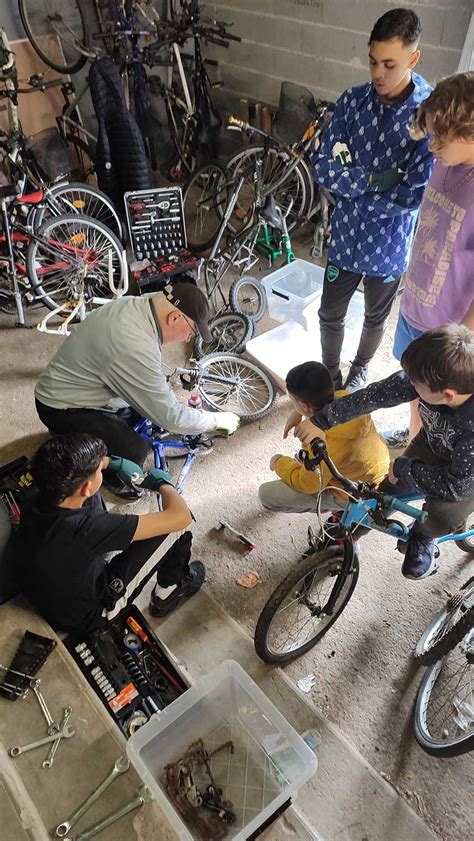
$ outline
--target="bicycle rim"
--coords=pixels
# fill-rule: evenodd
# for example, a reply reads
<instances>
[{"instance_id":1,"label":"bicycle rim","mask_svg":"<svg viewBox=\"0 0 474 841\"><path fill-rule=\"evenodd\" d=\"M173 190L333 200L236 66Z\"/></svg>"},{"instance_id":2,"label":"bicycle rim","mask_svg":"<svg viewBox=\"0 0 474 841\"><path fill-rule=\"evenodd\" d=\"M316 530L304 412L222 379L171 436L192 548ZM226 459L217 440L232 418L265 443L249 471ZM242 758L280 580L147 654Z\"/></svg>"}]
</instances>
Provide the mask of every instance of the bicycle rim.
<instances>
[{"instance_id":1,"label":"bicycle rim","mask_svg":"<svg viewBox=\"0 0 474 841\"><path fill-rule=\"evenodd\" d=\"M70 215L75 213L89 217L98 221L104 225L120 240L123 236L122 225L116 209L110 199L102 192L96 188L84 184L71 182L51 187L49 191L53 196L54 200L38 210L39 218L34 220L35 228L39 226L45 219L60 215Z\"/></svg>"},{"instance_id":2,"label":"bicycle rim","mask_svg":"<svg viewBox=\"0 0 474 841\"><path fill-rule=\"evenodd\" d=\"M76 45L87 46L87 35L82 6L78 0L19 0L19 9L22 22L29 40L36 52L48 66L60 73L75 73L86 63L86 57Z\"/></svg>"},{"instance_id":3,"label":"bicycle rim","mask_svg":"<svg viewBox=\"0 0 474 841\"><path fill-rule=\"evenodd\" d=\"M204 342L199 335L194 347L195 354L198 358L215 352L238 353L242 352L245 348L246 343L253 337L253 326L251 320L245 315L241 313L227 313L216 316L209 324L209 328L213 337L212 342Z\"/></svg>"},{"instance_id":4,"label":"bicycle rim","mask_svg":"<svg viewBox=\"0 0 474 841\"><path fill-rule=\"evenodd\" d=\"M186 173L191 174L195 168L196 162L195 132L194 117L189 115L186 109L173 102L170 98L166 102L169 129L171 138L175 147L182 165L181 170L181 176L185 177Z\"/></svg>"},{"instance_id":5,"label":"bicycle rim","mask_svg":"<svg viewBox=\"0 0 474 841\"><path fill-rule=\"evenodd\" d=\"M329 629L347 605L357 582L359 567L355 556L352 569L345 579L331 614L327 614L324 609L333 590L342 566L342 553L339 547L315 553L293 570L274 592L268 601L258 621L255 636L255 647L260 657L269 662L287 662L299 656L314 646ZM325 560L328 552L339 557Z\"/></svg>"},{"instance_id":6,"label":"bicycle rim","mask_svg":"<svg viewBox=\"0 0 474 841\"><path fill-rule=\"evenodd\" d=\"M447 603L438 613L422 635L415 648L415 657L425 664L431 664L439 659L457 642L462 638L470 628L474 619L474 579L470 579L459 592L452 594L448 599Z\"/></svg>"},{"instance_id":7,"label":"bicycle rim","mask_svg":"<svg viewBox=\"0 0 474 841\"><path fill-rule=\"evenodd\" d=\"M474 749L474 682L472 672L474 660L474 630L471 629L464 639L460 642L443 658L432 665L425 673L417 694L413 723L415 737L422 748L431 755L446 756L453 756L462 754Z\"/></svg>"},{"instance_id":8,"label":"bicycle rim","mask_svg":"<svg viewBox=\"0 0 474 841\"><path fill-rule=\"evenodd\" d=\"M126 286L126 266L123 246L109 230L95 220L76 216L62 216L46 221L37 233L41 239L30 243L27 254L28 274L35 291L50 310L67 304L71 306L79 302L90 308L94 305L92 298L112 299L123 293Z\"/></svg>"},{"instance_id":9,"label":"bicycle rim","mask_svg":"<svg viewBox=\"0 0 474 841\"><path fill-rule=\"evenodd\" d=\"M249 275L244 275L233 282L229 292L229 301L230 305L235 312L243 313L255 321L259 321L263 316L265 312L267 303L265 289L262 284L253 277Z\"/></svg>"},{"instance_id":10,"label":"bicycle rim","mask_svg":"<svg viewBox=\"0 0 474 841\"><path fill-rule=\"evenodd\" d=\"M183 199L188 241L188 247L195 251L202 251L208 248L215 240L227 202L227 177L225 171L218 165L210 164L197 170L188 183L185 189Z\"/></svg>"},{"instance_id":11,"label":"bicycle rim","mask_svg":"<svg viewBox=\"0 0 474 841\"><path fill-rule=\"evenodd\" d=\"M242 422L250 422L262 418L270 412L276 402L277 394L275 386L266 373L253 363L231 354L219 353L207 356L200 360L199 365L203 373L199 386L201 396L209 408L216 410L233 412L239 415ZM206 378L206 373L222 378L222 382L214 382ZM230 384L225 381L229 378L237 379L237 384Z\"/></svg>"}]
</instances>

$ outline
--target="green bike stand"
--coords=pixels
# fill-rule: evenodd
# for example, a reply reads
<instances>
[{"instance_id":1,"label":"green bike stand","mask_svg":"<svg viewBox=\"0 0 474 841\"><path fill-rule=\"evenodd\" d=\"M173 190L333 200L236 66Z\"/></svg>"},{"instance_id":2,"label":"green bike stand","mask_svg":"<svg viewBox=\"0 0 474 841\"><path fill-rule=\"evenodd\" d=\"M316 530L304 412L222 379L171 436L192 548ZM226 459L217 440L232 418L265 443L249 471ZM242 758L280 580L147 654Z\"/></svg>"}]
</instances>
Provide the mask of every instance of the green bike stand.
<instances>
[{"instance_id":1,"label":"green bike stand","mask_svg":"<svg viewBox=\"0 0 474 841\"><path fill-rule=\"evenodd\" d=\"M270 233L268 225L263 225L263 235L259 236L256 241L256 249L259 254L268 258L270 266L274 264L281 255L285 254L285 261L287 265L296 259L292 250L290 238L287 232L283 233L281 238L274 233Z\"/></svg>"}]
</instances>

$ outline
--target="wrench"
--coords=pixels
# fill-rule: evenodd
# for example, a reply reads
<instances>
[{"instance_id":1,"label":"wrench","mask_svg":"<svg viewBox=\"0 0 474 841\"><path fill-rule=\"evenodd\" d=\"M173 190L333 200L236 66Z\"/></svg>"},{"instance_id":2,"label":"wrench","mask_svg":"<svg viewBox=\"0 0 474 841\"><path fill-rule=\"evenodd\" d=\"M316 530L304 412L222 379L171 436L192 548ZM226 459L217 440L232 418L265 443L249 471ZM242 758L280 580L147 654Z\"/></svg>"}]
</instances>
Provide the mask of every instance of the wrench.
<instances>
[{"instance_id":1,"label":"wrench","mask_svg":"<svg viewBox=\"0 0 474 841\"><path fill-rule=\"evenodd\" d=\"M68 725L53 734L23 746L17 746L10 748L9 755L14 758L22 754L55 741L62 738L69 738L74 735L75 731L70 725Z\"/></svg>"},{"instance_id":2,"label":"wrench","mask_svg":"<svg viewBox=\"0 0 474 841\"><path fill-rule=\"evenodd\" d=\"M34 692L48 725L48 735L55 733L57 733L60 728L57 723L53 720L48 707L40 689L40 681L32 680L30 685Z\"/></svg>"},{"instance_id":3,"label":"wrench","mask_svg":"<svg viewBox=\"0 0 474 841\"><path fill-rule=\"evenodd\" d=\"M115 762L112 770L109 774L103 781L66 821L57 826L56 831L57 837L65 837L69 831L89 809L118 776L129 770L130 762L127 757L121 756Z\"/></svg>"},{"instance_id":4,"label":"wrench","mask_svg":"<svg viewBox=\"0 0 474 841\"><path fill-rule=\"evenodd\" d=\"M77 836L66 838L65 841L86 841L96 835L109 826L130 812L147 802L151 802L154 798L145 786L141 786L133 800L132 800L117 811L106 817L96 824L85 830L84 832Z\"/></svg>"},{"instance_id":5,"label":"wrench","mask_svg":"<svg viewBox=\"0 0 474 841\"><path fill-rule=\"evenodd\" d=\"M42 763L42 768L50 768L53 764L55 755L59 746L61 740L60 736L52 745L50 749L49 753L47 757ZM68 707L64 709L64 714L59 729L62 731L67 724L70 716L72 712L72 708Z\"/></svg>"}]
</instances>

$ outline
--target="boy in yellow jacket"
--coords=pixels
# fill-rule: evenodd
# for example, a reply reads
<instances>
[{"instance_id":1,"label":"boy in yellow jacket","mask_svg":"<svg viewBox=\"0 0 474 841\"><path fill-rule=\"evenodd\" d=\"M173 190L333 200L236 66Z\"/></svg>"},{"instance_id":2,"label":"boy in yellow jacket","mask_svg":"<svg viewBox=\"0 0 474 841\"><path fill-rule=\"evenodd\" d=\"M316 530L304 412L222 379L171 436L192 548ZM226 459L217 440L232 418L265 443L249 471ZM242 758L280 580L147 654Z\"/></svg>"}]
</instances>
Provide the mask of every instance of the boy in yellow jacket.
<instances>
[{"instance_id":1,"label":"boy in yellow jacket","mask_svg":"<svg viewBox=\"0 0 474 841\"><path fill-rule=\"evenodd\" d=\"M300 513L316 511L318 495L321 491L321 511L334 511L344 508L348 496L332 488L339 486L325 464L321 462L320 471L309 471L297 459L278 454L271 457L270 468L280 479L261 484L259 491L259 500L268 510ZM366 414L328 430L325 436L329 454L341 473L353 480L379 484L389 471L390 461L387 445L377 432L370 415ZM302 417L311 417L324 406L348 394L343 390L335 392L332 377L324 364L312 361L297 366L290 370L286 379L287 391L296 412ZM284 438L288 434L285 428Z\"/></svg>"}]
</instances>

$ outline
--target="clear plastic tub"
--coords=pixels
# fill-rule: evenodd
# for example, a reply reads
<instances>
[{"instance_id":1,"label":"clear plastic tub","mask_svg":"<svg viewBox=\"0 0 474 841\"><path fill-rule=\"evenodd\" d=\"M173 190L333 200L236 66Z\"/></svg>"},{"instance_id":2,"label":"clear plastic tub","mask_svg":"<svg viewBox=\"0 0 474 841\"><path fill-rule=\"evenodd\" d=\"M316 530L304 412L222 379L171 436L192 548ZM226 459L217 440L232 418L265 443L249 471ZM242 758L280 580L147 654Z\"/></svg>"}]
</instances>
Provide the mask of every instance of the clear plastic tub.
<instances>
[{"instance_id":1,"label":"clear plastic tub","mask_svg":"<svg viewBox=\"0 0 474 841\"><path fill-rule=\"evenodd\" d=\"M165 790L164 768L168 763L176 762L195 739L202 738L209 753L228 740L232 740L234 753L227 749L218 752L209 763L217 785L223 789L222 799L232 801L236 822L227 826L226 840L244 841L283 806L316 771L317 759L313 752L243 669L235 661L224 661L214 671L202 678L185 693L136 732L128 742L127 752L138 773L154 795L182 840L197 841L200 837L176 810ZM204 790L210 780L204 775L193 781Z\"/></svg>"},{"instance_id":2,"label":"clear plastic tub","mask_svg":"<svg viewBox=\"0 0 474 841\"><path fill-rule=\"evenodd\" d=\"M271 318L281 323L289 321L294 321L301 324L305 329L309 329L309 323L316 317L323 286L324 269L317 265L301 259L297 259L290 264L286 265L265 277L262 282L265 288L267 297L269 314Z\"/></svg>"}]
</instances>

